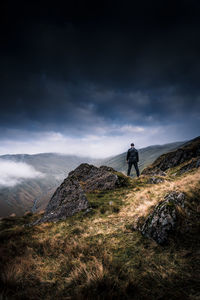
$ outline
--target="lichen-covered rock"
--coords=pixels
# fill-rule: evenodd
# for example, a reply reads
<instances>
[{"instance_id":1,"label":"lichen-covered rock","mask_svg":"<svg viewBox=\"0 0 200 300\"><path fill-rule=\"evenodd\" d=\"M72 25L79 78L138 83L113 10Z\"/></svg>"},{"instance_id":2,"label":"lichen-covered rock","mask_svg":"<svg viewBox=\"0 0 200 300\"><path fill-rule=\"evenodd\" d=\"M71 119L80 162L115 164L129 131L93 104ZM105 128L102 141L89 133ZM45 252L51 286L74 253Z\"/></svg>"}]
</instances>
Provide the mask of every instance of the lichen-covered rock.
<instances>
[{"instance_id":1,"label":"lichen-covered rock","mask_svg":"<svg viewBox=\"0 0 200 300\"><path fill-rule=\"evenodd\" d=\"M96 190L110 190L114 189L118 187L125 186L128 184L128 179L122 174L117 173L114 169L111 168L106 166L102 166L99 168L95 166L84 163L85 164L82 164L73 171L70 172L68 176L76 178L81 184L84 190L84 191L89 192Z\"/></svg>"},{"instance_id":2,"label":"lichen-covered rock","mask_svg":"<svg viewBox=\"0 0 200 300\"><path fill-rule=\"evenodd\" d=\"M149 169L147 168L142 171L142 175L157 176L162 176L162 177L166 176L166 173L158 168Z\"/></svg>"},{"instance_id":3,"label":"lichen-covered rock","mask_svg":"<svg viewBox=\"0 0 200 300\"><path fill-rule=\"evenodd\" d=\"M71 177L67 177L63 182L57 189L50 200L46 209L43 217L34 224L37 224L50 221L56 222L60 220L63 220L70 216L71 216L80 211L88 208L88 201L84 192L78 180Z\"/></svg>"},{"instance_id":4,"label":"lichen-covered rock","mask_svg":"<svg viewBox=\"0 0 200 300\"><path fill-rule=\"evenodd\" d=\"M194 159L189 163L185 165L181 168L180 167L179 173L182 174L196 168L199 168L200 166L200 158L196 158L198 159Z\"/></svg>"},{"instance_id":5,"label":"lichen-covered rock","mask_svg":"<svg viewBox=\"0 0 200 300\"><path fill-rule=\"evenodd\" d=\"M199 168L200 166L200 158L199 158L196 163L196 168Z\"/></svg>"},{"instance_id":6,"label":"lichen-covered rock","mask_svg":"<svg viewBox=\"0 0 200 300\"><path fill-rule=\"evenodd\" d=\"M104 171L113 172L111 173L117 172L111 167L102 165L101 167L100 165L100 169Z\"/></svg>"},{"instance_id":7,"label":"lichen-covered rock","mask_svg":"<svg viewBox=\"0 0 200 300\"><path fill-rule=\"evenodd\" d=\"M164 182L164 179L163 178L152 176L154 177L150 177L147 182L147 183L152 184L156 184Z\"/></svg>"},{"instance_id":8,"label":"lichen-covered rock","mask_svg":"<svg viewBox=\"0 0 200 300\"><path fill-rule=\"evenodd\" d=\"M172 232L175 228L176 223L177 219L177 212L176 207L177 205L183 207L184 207L184 202L185 196L183 193L175 192L177 191L172 191L164 197L164 200L157 205L154 209L154 210L147 218L143 225L139 229L145 237L151 238L157 242L158 244L162 244L166 242L168 238L169 233Z\"/></svg>"}]
</instances>

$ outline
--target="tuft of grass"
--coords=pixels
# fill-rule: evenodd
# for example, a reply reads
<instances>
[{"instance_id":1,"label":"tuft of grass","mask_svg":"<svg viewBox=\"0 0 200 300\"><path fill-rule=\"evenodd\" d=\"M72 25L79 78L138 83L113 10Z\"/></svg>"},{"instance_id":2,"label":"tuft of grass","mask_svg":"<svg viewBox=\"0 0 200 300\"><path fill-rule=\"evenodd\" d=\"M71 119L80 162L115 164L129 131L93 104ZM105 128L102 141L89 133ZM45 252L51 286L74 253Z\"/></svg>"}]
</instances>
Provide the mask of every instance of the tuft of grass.
<instances>
[{"instance_id":1,"label":"tuft of grass","mask_svg":"<svg viewBox=\"0 0 200 300\"><path fill-rule=\"evenodd\" d=\"M118 188L113 191L98 191L91 193L87 193L86 195L90 205L94 212L94 217L97 217L99 214L108 216L110 214L119 212L121 207L125 205L124 201L124 197L127 195L130 190L132 186L128 185L130 186L127 188Z\"/></svg>"}]
</instances>

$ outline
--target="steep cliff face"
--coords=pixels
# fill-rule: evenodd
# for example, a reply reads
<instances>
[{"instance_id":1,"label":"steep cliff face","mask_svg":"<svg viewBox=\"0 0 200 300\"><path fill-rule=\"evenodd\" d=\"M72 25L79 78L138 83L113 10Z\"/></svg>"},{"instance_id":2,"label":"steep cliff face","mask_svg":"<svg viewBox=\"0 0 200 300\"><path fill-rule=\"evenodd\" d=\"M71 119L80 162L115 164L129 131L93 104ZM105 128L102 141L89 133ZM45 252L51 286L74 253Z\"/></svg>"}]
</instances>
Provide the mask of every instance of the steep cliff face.
<instances>
[{"instance_id":1,"label":"steep cliff face","mask_svg":"<svg viewBox=\"0 0 200 300\"><path fill-rule=\"evenodd\" d=\"M161 155L157 160L156 158L155 162L148 167L143 170L142 174L145 175L154 175L156 174L163 175L163 171L164 172L169 169L177 166L192 159L192 158L195 159L196 163L195 165L194 163L194 167L199 167L200 151L200 137L198 137L183 145L183 146L174 151Z\"/></svg>"},{"instance_id":2,"label":"steep cliff face","mask_svg":"<svg viewBox=\"0 0 200 300\"><path fill-rule=\"evenodd\" d=\"M85 163L86 164L82 164L73 171L69 173L69 175L57 189L50 200L48 204L45 212L43 217L34 224L37 224L50 221L55 222L61 220L63 220L72 215L82 210L86 210L89 206L88 200L85 193L98 190L111 190L120 187L128 185L128 179L124 175L117 172L113 169L109 167L103 166L99 168Z\"/></svg>"}]
</instances>

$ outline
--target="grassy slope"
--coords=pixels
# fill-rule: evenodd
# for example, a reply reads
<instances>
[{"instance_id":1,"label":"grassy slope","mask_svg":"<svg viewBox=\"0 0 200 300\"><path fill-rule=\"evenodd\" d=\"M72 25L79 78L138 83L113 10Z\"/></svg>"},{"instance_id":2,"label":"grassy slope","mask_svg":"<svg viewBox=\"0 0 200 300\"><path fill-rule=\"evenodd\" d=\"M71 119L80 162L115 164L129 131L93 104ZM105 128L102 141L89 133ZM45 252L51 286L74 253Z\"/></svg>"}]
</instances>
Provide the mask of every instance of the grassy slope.
<instances>
[{"instance_id":1,"label":"grassy slope","mask_svg":"<svg viewBox=\"0 0 200 300\"><path fill-rule=\"evenodd\" d=\"M139 180L130 178L130 187L118 189L113 192L98 192L88 195L93 211L86 215L82 212L64 221L56 223L48 223L33 227L23 226L38 217L38 215L1 219L1 240L2 244L1 251L1 279L3 283L2 298L9 299L156 299L199 299L198 288L198 269L197 256L199 249L198 232L199 226L200 170L192 171L181 176L173 176L172 169L163 184L152 185L146 184L147 178L142 176ZM170 240L167 246L159 246L153 241L145 238L138 232L133 230L134 223L139 219L144 218L161 199L165 193L172 190L180 190L185 192L187 196L187 206L191 216L186 215L184 211L180 211L179 225L180 229Z\"/></svg>"}]
</instances>

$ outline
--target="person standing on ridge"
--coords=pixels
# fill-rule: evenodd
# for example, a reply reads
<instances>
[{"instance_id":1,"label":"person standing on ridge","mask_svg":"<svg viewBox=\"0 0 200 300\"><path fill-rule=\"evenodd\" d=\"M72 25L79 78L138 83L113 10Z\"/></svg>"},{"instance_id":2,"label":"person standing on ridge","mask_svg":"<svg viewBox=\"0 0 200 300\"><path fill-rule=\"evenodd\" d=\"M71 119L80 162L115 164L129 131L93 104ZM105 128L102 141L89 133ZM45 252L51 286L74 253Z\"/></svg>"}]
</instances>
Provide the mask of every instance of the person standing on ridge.
<instances>
[{"instance_id":1,"label":"person standing on ridge","mask_svg":"<svg viewBox=\"0 0 200 300\"><path fill-rule=\"evenodd\" d=\"M135 149L134 144L135 143L131 143L131 148L128 150L126 159L128 164L128 167L127 176L130 176L130 172L131 172L132 165L134 165L136 172L138 178L140 175L139 169L138 167L139 157L138 150Z\"/></svg>"}]
</instances>

